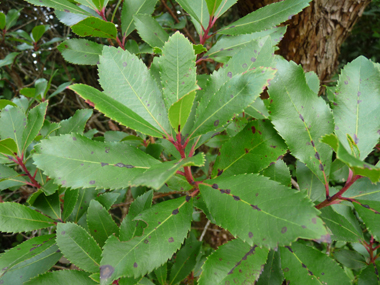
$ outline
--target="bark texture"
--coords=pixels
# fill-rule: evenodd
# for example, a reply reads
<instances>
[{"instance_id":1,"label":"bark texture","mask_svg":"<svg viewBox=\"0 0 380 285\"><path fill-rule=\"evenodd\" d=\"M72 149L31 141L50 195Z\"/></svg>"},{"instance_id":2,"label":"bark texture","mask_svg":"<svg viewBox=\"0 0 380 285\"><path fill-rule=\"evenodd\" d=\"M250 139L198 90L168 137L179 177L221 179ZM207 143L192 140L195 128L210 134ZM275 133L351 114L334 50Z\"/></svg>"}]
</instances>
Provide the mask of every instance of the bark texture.
<instances>
[{"instance_id":1,"label":"bark texture","mask_svg":"<svg viewBox=\"0 0 380 285\"><path fill-rule=\"evenodd\" d=\"M364 10L371 0L313 0L308 7L285 23L289 27L283 39L279 45L280 48L279 53L288 60L292 60L299 64L300 63L306 71L312 71L316 72L321 81L328 80L334 72L338 64L338 57L340 53L340 47L349 34L355 24L362 14ZM243 16L264 6L282 0L238 0L238 7L242 17Z\"/></svg>"}]
</instances>

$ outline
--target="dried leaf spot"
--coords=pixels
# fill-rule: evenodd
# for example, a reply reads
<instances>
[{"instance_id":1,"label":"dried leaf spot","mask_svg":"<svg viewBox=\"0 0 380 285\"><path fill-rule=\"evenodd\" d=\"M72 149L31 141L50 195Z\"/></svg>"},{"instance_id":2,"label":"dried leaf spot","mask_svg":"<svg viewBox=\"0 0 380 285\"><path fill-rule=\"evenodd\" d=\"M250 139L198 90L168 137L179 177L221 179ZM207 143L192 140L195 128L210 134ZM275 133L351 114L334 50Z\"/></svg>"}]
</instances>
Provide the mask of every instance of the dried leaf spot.
<instances>
[{"instance_id":1,"label":"dried leaf spot","mask_svg":"<svg viewBox=\"0 0 380 285\"><path fill-rule=\"evenodd\" d=\"M302 115L300 113L299 115L300 119L304 122L304 119Z\"/></svg>"},{"instance_id":2,"label":"dried leaf spot","mask_svg":"<svg viewBox=\"0 0 380 285\"><path fill-rule=\"evenodd\" d=\"M179 213L178 207L177 209L176 209L172 211L172 215L175 215Z\"/></svg>"},{"instance_id":3,"label":"dried leaf spot","mask_svg":"<svg viewBox=\"0 0 380 285\"><path fill-rule=\"evenodd\" d=\"M370 207L370 206L366 204L362 204L363 207L369 209Z\"/></svg>"},{"instance_id":4,"label":"dried leaf spot","mask_svg":"<svg viewBox=\"0 0 380 285\"><path fill-rule=\"evenodd\" d=\"M92 180L88 183L91 185L95 184L95 180Z\"/></svg>"},{"instance_id":5,"label":"dried leaf spot","mask_svg":"<svg viewBox=\"0 0 380 285\"><path fill-rule=\"evenodd\" d=\"M261 211L261 209L256 205L251 204L251 207L256 210Z\"/></svg>"},{"instance_id":6,"label":"dried leaf spot","mask_svg":"<svg viewBox=\"0 0 380 285\"><path fill-rule=\"evenodd\" d=\"M148 239L145 239L144 242L146 244L150 243L149 242Z\"/></svg>"},{"instance_id":7,"label":"dried leaf spot","mask_svg":"<svg viewBox=\"0 0 380 285\"><path fill-rule=\"evenodd\" d=\"M219 185L214 183L212 186L213 189L218 189L219 187L217 186Z\"/></svg>"},{"instance_id":8,"label":"dried leaf spot","mask_svg":"<svg viewBox=\"0 0 380 285\"><path fill-rule=\"evenodd\" d=\"M70 10L66 9L64 9L64 12L70 13ZM42 2L42 1L41 0L41 2Z\"/></svg>"},{"instance_id":9,"label":"dried leaf spot","mask_svg":"<svg viewBox=\"0 0 380 285\"><path fill-rule=\"evenodd\" d=\"M228 72L227 75L228 77L232 78L232 72Z\"/></svg>"},{"instance_id":10,"label":"dried leaf spot","mask_svg":"<svg viewBox=\"0 0 380 285\"><path fill-rule=\"evenodd\" d=\"M240 197L233 195L234 200L238 201L241 200Z\"/></svg>"},{"instance_id":11,"label":"dried leaf spot","mask_svg":"<svg viewBox=\"0 0 380 285\"><path fill-rule=\"evenodd\" d=\"M251 128L252 133L255 134L256 130L256 129L253 125Z\"/></svg>"},{"instance_id":12,"label":"dried leaf spot","mask_svg":"<svg viewBox=\"0 0 380 285\"><path fill-rule=\"evenodd\" d=\"M249 149L247 148L245 148L245 153L249 153Z\"/></svg>"},{"instance_id":13,"label":"dried leaf spot","mask_svg":"<svg viewBox=\"0 0 380 285\"><path fill-rule=\"evenodd\" d=\"M308 272L310 275L314 275L313 274L309 269Z\"/></svg>"},{"instance_id":14,"label":"dried leaf spot","mask_svg":"<svg viewBox=\"0 0 380 285\"><path fill-rule=\"evenodd\" d=\"M251 232L248 233L249 238L253 238L253 233Z\"/></svg>"},{"instance_id":15,"label":"dried leaf spot","mask_svg":"<svg viewBox=\"0 0 380 285\"><path fill-rule=\"evenodd\" d=\"M316 224L316 220L317 222L316 218L312 218L312 220L311 220L313 224Z\"/></svg>"},{"instance_id":16,"label":"dried leaf spot","mask_svg":"<svg viewBox=\"0 0 380 285\"><path fill-rule=\"evenodd\" d=\"M315 153L315 158L318 160L320 160L320 156L318 152Z\"/></svg>"},{"instance_id":17,"label":"dried leaf spot","mask_svg":"<svg viewBox=\"0 0 380 285\"><path fill-rule=\"evenodd\" d=\"M62 230L61 235L65 235L65 233L67 232L63 231Z\"/></svg>"},{"instance_id":18,"label":"dried leaf spot","mask_svg":"<svg viewBox=\"0 0 380 285\"><path fill-rule=\"evenodd\" d=\"M358 90L357 96L359 97L361 94L360 90L359 92Z\"/></svg>"},{"instance_id":19,"label":"dried leaf spot","mask_svg":"<svg viewBox=\"0 0 380 285\"><path fill-rule=\"evenodd\" d=\"M218 176L219 176L223 173L223 169L218 169L217 177ZM380 133L380 130L379 131Z\"/></svg>"},{"instance_id":20,"label":"dried leaf spot","mask_svg":"<svg viewBox=\"0 0 380 285\"><path fill-rule=\"evenodd\" d=\"M289 270L289 268L284 268L283 270L284 272L288 272Z\"/></svg>"},{"instance_id":21,"label":"dried leaf spot","mask_svg":"<svg viewBox=\"0 0 380 285\"><path fill-rule=\"evenodd\" d=\"M101 162L101 166L103 167L108 165L110 164Z\"/></svg>"},{"instance_id":22,"label":"dried leaf spot","mask_svg":"<svg viewBox=\"0 0 380 285\"><path fill-rule=\"evenodd\" d=\"M136 268L138 267L138 265L135 261L133 267Z\"/></svg>"},{"instance_id":23,"label":"dried leaf spot","mask_svg":"<svg viewBox=\"0 0 380 285\"><path fill-rule=\"evenodd\" d=\"M281 232L283 234L287 232L287 227L282 227Z\"/></svg>"},{"instance_id":24,"label":"dried leaf spot","mask_svg":"<svg viewBox=\"0 0 380 285\"><path fill-rule=\"evenodd\" d=\"M109 147L106 147L105 150L106 153L109 153L110 149Z\"/></svg>"},{"instance_id":25,"label":"dried leaf spot","mask_svg":"<svg viewBox=\"0 0 380 285\"><path fill-rule=\"evenodd\" d=\"M72 138L75 142L77 139L76 137L72 137Z\"/></svg>"},{"instance_id":26,"label":"dried leaf spot","mask_svg":"<svg viewBox=\"0 0 380 285\"><path fill-rule=\"evenodd\" d=\"M172 237L171 236L168 240L169 244L170 243L174 242L174 238Z\"/></svg>"},{"instance_id":27,"label":"dried leaf spot","mask_svg":"<svg viewBox=\"0 0 380 285\"><path fill-rule=\"evenodd\" d=\"M311 144L314 148L315 146L313 139L312 141L311 139Z\"/></svg>"},{"instance_id":28,"label":"dried leaf spot","mask_svg":"<svg viewBox=\"0 0 380 285\"><path fill-rule=\"evenodd\" d=\"M215 120L214 123L214 125L215 127L219 125L219 120Z\"/></svg>"},{"instance_id":29,"label":"dried leaf spot","mask_svg":"<svg viewBox=\"0 0 380 285\"><path fill-rule=\"evenodd\" d=\"M186 198L186 202L189 202L191 200L191 196L187 195Z\"/></svg>"},{"instance_id":30,"label":"dried leaf spot","mask_svg":"<svg viewBox=\"0 0 380 285\"><path fill-rule=\"evenodd\" d=\"M307 266L303 263L302 262L302 267L305 268L307 268Z\"/></svg>"},{"instance_id":31,"label":"dried leaf spot","mask_svg":"<svg viewBox=\"0 0 380 285\"><path fill-rule=\"evenodd\" d=\"M293 251L290 246L285 246L285 248L286 248L291 252L293 253Z\"/></svg>"},{"instance_id":32,"label":"dried leaf spot","mask_svg":"<svg viewBox=\"0 0 380 285\"><path fill-rule=\"evenodd\" d=\"M256 60L255 56L254 58L253 56L251 59L252 62L255 62Z\"/></svg>"},{"instance_id":33,"label":"dried leaf spot","mask_svg":"<svg viewBox=\"0 0 380 285\"><path fill-rule=\"evenodd\" d=\"M324 171L324 168L321 162L319 165L319 169L320 171Z\"/></svg>"},{"instance_id":34,"label":"dried leaf spot","mask_svg":"<svg viewBox=\"0 0 380 285\"><path fill-rule=\"evenodd\" d=\"M104 265L100 266L100 279L106 279L110 277L111 277L114 272L114 267L113 267L110 265Z\"/></svg>"},{"instance_id":35,"label":"dried leaf spot","mask_svg":"<svg viewBox=\"0 0 380 285\"><path fill-rule=\"evenodd\" d=\"M348 81L344 81L345 85L349 84L348 83Z\"/></svg>"},{"instance_id":36,"label":"dried leaf spot","mask_svg":"<svg viewBox=\"0 0 380 285\"><path fill-rule=\"evenodd\" d=\"M241 66L244 68L247 68L247 63L245 63Z\"/></svg>"},{"instance_id":37,"label":"dried leaf spot","mask_svg":"<svg viewBox=\"0 0 380 285\"><path fill-rule=\"evenodd\" d=\"M300 226L304 229L307 228L305 225Z\"/></svg>"},{"instance_id":38,"label":"dried leaf spot","mask_svg":"<svg viewBox=\"0 0 380 285\"><path fill-rule=\"evenodd\" d=\"M114 165L118 167L135 168L133 167L135 166L130 165L126 165L122 163L118 163Z\"/></svg>"}]
</instances>

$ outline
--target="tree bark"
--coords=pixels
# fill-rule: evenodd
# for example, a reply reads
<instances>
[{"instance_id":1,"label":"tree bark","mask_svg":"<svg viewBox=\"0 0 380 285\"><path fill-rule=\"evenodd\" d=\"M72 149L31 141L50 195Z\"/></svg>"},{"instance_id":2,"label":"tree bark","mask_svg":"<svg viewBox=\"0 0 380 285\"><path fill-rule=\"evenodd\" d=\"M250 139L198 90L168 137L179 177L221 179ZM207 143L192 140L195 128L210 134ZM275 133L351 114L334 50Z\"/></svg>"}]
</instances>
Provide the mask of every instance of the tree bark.
<instances>
[{"instance_id":1,"label":"tree bark","mask_svg":"<svg viewBox=\"0 0 380 285\"><path fill-rule=\"evenodd\" d=\"M305 71L314 71L319 77L322 82L328 80L334 73L338 65L338 57L340 53L340 47L349 34L355 24L362 14L364 10L371 0L314 0L309 4L311 5L285 23L288 27L287 31L279 46L280 47L279 54L288 60L292 60L302 65ZM282 0L239 0L237 5L242 16L247 14L264 6Z\"/></svg>"}]
</instances>

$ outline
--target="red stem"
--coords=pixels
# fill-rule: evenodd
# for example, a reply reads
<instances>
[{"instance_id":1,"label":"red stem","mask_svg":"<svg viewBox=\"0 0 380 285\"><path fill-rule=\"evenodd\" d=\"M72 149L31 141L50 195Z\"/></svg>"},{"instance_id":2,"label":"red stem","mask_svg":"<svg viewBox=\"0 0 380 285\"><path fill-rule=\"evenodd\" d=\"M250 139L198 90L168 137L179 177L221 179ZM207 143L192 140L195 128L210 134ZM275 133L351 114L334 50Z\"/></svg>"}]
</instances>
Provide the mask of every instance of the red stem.
<instances>
[{"instance_id":1,"label":"red stem","mask_svg":"<svg viewBox=\"0 0 380 285\"><path fill-rule=\"evenodd\" d=\"M29 178L31 182L32 183L27 183L27 184L35 187L39 189L42 186L38 183L39 182L35 180L35 176L32 176L29 171L26 167L23 161L23 154L22 157L16 156L16 159L11 159L20 166Z\"/></svg>"}]
</instances>

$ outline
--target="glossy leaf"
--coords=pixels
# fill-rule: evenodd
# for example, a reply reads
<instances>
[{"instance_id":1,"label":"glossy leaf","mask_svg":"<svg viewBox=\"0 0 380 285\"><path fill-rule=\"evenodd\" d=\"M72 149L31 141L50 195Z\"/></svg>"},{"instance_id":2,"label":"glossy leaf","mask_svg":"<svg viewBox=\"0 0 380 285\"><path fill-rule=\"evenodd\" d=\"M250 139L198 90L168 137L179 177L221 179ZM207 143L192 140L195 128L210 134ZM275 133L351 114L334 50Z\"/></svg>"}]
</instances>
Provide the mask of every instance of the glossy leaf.
<instances>
[{"instance_id":1,"label":"glossy leaf","mask_svg":"<svg viewBox=\"0 0 380 285\"><path fill-rule=\"evenodd\" d=\"M348 220L342 215L338 213L331 207L326 207L320 210L322 211L321 217L322 219L330 229L333 234L331 238L332 240L348 242L359 242L360 240L364 240L363 235L361 229L356 227ZM348 211L352 211L349 207Z\"/></svg>"},{"instance_id":2,"label":"glossy leaf","mask_svg":"<svg viewBox=\"0 0 380 285\"><path fill-rule=\"evenodd\" d=\"M285 186L290 187L291 187L291 177L288 166L287 166L283 160L280 159L276 161L271 163L269 167L265 169L261 172L262 175L268 177L272 180L276 181Z\"/></svg>"},{"instance_id":3,"label":"glossy leaf","mask_svg":"<svg viewBox=\"0 0 380 285\"><path fill-rule=\"evenodd\" d=\"M7 55L4 59L0 60L0 67L6 66L12 64L17 56L21 53L19 52L14 52L7 54Z\"/></svg>"},{"instance_id":4,"label":"glossy leaf","mask_svg":"<svg viewBox=\"0 0 380 285\"><path fill-rule=\"evenodd\" d=\"M217 158L213 168L212 176L222 175L225 176L248 173L258 173L267 167L270 163L274 162L287 151L287 147L282 139L277 133L269 121L251 121L241 132L231 139L224 143L220 150L220 154Z\"/></svg>"},{"instance_id":5,"label":"glossy leaf","mask_svg":"<svg viewBox=\"0 0 380 285\"><path fill-rule=\"evenodd\" d=\"M87 223L90 233L94 238L101 248L107 239L111 235L115 233L117 237L120 230L108 212L98 201L92 200L88 209L87 216Z\"/></svg>"},{"instance_id":6,"label":"glossy leaf","mask_svg":"<svg viewBox=\"0 0 380 285\"><path fill-rule=\"evenodd\" d=\"M66 221L69 217L73 211L78 199L79 195L79 190L73 190L67 189L64 196L64 200L63 213L62 212L63 218L62 216L63 221Z\"/></svg>"},{"instance_id":7,"label":"glossy leaf","mask_svg":"<svg viewBox=\"0 0 380 285\"><path fill-rule=\"evenodd\" d=\"M62 54L65 60L69 62L74 64L89 65L96 65L99 61L99 57L102 53L103 46L94 42L83 39L70 39L61 43L58 47L58 49Z\"/></svg>"},{"instance_id":8,"label":"glossy leaf","mask_svg":"<svg viewBox=\"0 0 380 285\"><path fill-rule=\"evenodd\" d=\"M92 102L95 108L101 112L115 121L123 125L131 128L140 132L157 137L160 137L164 134L159 130L154 127L148 122L142 118L129 108L124 105L105 93L98 90L90 86L81 84L76 84L68 88L75 92L83 98Z\"/></svg>"},{"instance_id":9,"label":"glossy leaf","mask_svg":"<svg viewBox=\"0 0 380 285\"><path fill-rule=\"evenodd\" d=\"M101 259L101 249L89 233L84 229L78 225L71 223L59 223L57 227L57 243L61 251L67 259L80 268L88 272L98 272L99 268L99 264Z\"/></svg>"},{"instance_id":10,"label":"glossy leaf","mask_svg":"<svg viewBox=\"0 0 380 285\"><path fill-rule=\"evenodd\" d=\"M341 267L333 260L324 253L300 243L294 243L292 246L284 248L280 247L281 259L281 264L286 280L296 284L318 284L341 285L351 284L349 279Z\"/></svg>"},{"instance_id":11,"label":"glossy leaf","mask_svg":"<svg viewBox=\"0 0 380 285\"><path fill-rule=\"evenodd\" d=\"M155 80L150 74L144 63L134 55L120 49L109 47L104 47L103 51L103 55L100 60L99 71L99 81L105 93L134 111L137 114L157 129L168 131L170 128L167 113L165 109L165 105Z\"/></svg>"},{"instance_id":12,"label":"glossy leaf","mask_svg":"<svg viewBox=\"0 0 380 285\"><path fill-rule=\"evenodd\" d=\"M32 30L32 34L34 41L34 42L38 42L41 38L45 32L46 30L46 29L45 25L37 25L39 26L35 26Z\"/></svg>"},{"instance_id":13,"label":"glossy leaf","mask_svg":"<svg viewBox=\"0 0 380 285\"><path fill-rule=\"evenodd\" d=\"M71 190L69 191L78 191L78 193L75 205L73 209L69 218L69 221L73 221L76 223L79 221L82 216L86 213L88 208L91 201L97 197L97 192L93 190L95 189L93 188L87 188L89 189L85 189ZM72 194L75 195L75 193Z\"/></svg>"},{"instance_id":14,"label":"glossy leaf","mask_svg":"<svg viewBox=\"0 0 380 285\"><path fill-rule=\"evenodd\" d=\"M254 284L260 275L262 269L262 265L265 264L269 250L265 247L261 248L256 245L250 245L244 242L240 239L235 239L221 246L213 253L208 257L203 267L203 271L199 280L199 285L214 284Z\"/></svg>"},{"instance_id":15,"label":"glossy leaf","mask_svg":"<svg viewBox=\"0 0 380 285\"><path fill-rule=\"evenodd\" d=\"M164 285L165 285L168 283L166 282L167 278L167 274L168 272L167 267L167 263L164 263L163 265L154 270L154 274L156 275L156 279L158 280L159 284Z\"/></svg>"},{"instance_id":16,"label":"glossy leaf","mask_svg":"<svg viewBox=\"0 0 380 285\"><path fill-rule=\"evenodd\" d=\"M309 5L310 0L287 0L271 4L257 10L238 20L227 27L222 29L218 31L219 34L223 34L234 35L244 34L262 31L273 27L289 19L294 15L300 12Z\"/></svg>"},{"instance_id":17,"label":"glossy leaf","mask_svg":"<svg viewBox=\"0 0 380 285\"><path fill-rule=\"evenodd\" d=\"M4 13L0 12L0 29L3 30L5 26L6 22L6 17Z\"/></svg>"},{"instance_id":18,"label":"glossy leaf","mask_svg":"<svg viewBox=\"0 0 380 285\"><path fill-rule=\"evenodd\" d=\"M0 99L0 110L4 109L5 107L9 105L17 107L17 105L11 101L4 99Z\"/></svg>"},{"instance_id":19,"label":"glossy leaf","mask_svg":"<svg viewBox=\"0 0 380 285\"><path fill-rule=\"evenodd\" d=\"M6 15L6 20L5 29L8 30L14 26L17 22L17 21L20 16L20 10L12 9L10 9Z\"/></svg>"},{"instance_id":20,"label":"glossy leaf","mask_svg":"<svg viewBox=\"0 0 380 285\"><path fill-rule=\"evenodd\" d=\"M59 186L55 184L54 184L52 180L48 180L45 184L44 183L40 189L42 191L43 191L46 196L49 196L53 194L58 190Z\"/></svg>"},{"instance_id":21,"label":"glossy leaf","mask_svg":"<svg viewBox=\"0 0 380 285\"><path fill-rule=\"evenodd\" d=\"M323 99L311 90L307 84L304 72L301 66L297 65L293 62L288 62L284 60L278 60L277 66L278 74L272 82L268 90L271 101L270 108L271 119L275 128L284 139L293 155L302 162L324 183L329 172L332 158L332 150L319 141L321 137L332 132L334 128L334 124L331 111ZM296 80L297 84L293 84Z\"/></svg>"},{"instance_id":22,"label":"glossy leaf","mask_svg":"<svg viewBox=\"0 0 380 285\"><path fill-rule=\"evenodd\" d=\"M355 209L360 217L363 221L366 226L366 227L370 233L374 236L376 240L380 240L380 226L379 222L380 206L380 202L376 201L366 200L362 199L359 203L353 203Z\"/></svg>"},{"instance_id":23,"label":"glossy leaf","mask_svg":"<svg viewBox=\"0 0 380 285\"><path fill-rule=\"evenodd\" d=\"M0 279L3 284L22 285L31 278L35 277L40 274L44 273L57 263L62 256L57 246L54 242L54 239L52 245L50 241L47 242L48 246L41 244L35 244L37 245L41 245L41 251L36 251L35 246L31 247L29 243L28 246L32 252L29 252L29 256L23 256L22 258L22 262L16 263L11 268L7 269L5 273ZM18 247L16 248L21 248L21 245ZM21 260L15 260L16 262ZM31 241L35 239L29 240Z\"/></svg>"},{"instance_id":24,"label":"glossy leaf","mask_svg":"<svg viewBox=\"0 0 380 285\"><path fill-rule=\"evenodd\" d=\"M123 7L121 16L122 28L122 32L124 37L127 37L135 28L133 16L137 14L152 14L157 0L139 0L135 1L124 1L123 3Z\"/></svg>"},{"instance_id":25,"label":"glossy leaf","mask_svg":"<svg viewBox=\"0 0 380 285\"><path fill-rule=\"evenodd\" d=\"M95 200L99 202L106 210L109 210L111 207L115 202L120 195L120 193L116 193L109 192L102 194L98 196L97 196Z\"/></svg>"},{"instance_id":26,"label":"glossy leaf","mask_svg":"<svg viewBox=\"0 0 380 285\"><path fill-rule=\"evenodd\" d=\"M156 47L160 48L163 47L164 43L168 40L169 36L156 20L151 16L147 14L138 14L133 16L135 25L138 33L142 39L152 47Z\"/></svg>"},{"instance_id":27,"label":"glossy leaf","mask_svg":"<svg viewBox=\"0 0 380 285\"><path fill-rule=\"evenodd\" d=\"M325 186L321 180L319 180L317 176L303 163L297 160L296 165L296 173L297 181L300 187L300 190L306 192L308 197L313 201L321 201L326 198L325 197L326 192L325 191Z\"/></svg>"},{"instance_id":28,"label":"glossy leaf","mask_svg":"<svg viewBox=\"0 0 380 285\"><path fill-rule=\"evenodd\" d=\"M317 94L319 93L320 85L320 81L317 75L314 71L312 71L305 73L305 75L306 81L308 85L313 92Z\"/></svg>"},{"instance_id":29,"label":"glossy leaf","mask_svg":"<svg viewBox=\"0 0 380 285\"><path fill-rule=\"evenodd\" d=\"M269 251L268 258L264 267L263 271L260 276L256 284L259 285L280 285L284 279L284 274L281 268L281 259L279 250L277 249L278 250L273 250Z\"/></svg>"},{"instance_id":30,"label":"glossy leaf","mask_svg":"<svg viewBox=\"0 0 380 285\"><path fill-rule=\"evenodd\" d=\"M202 22L198 16L198 14L192 9L196 7L194 6L200 6L198 5L194 5L194 4L191 0L191 2L188 0L177 0L178 4L193 18L200 23ZM206 4L203 0L201 3L206 7L206 11L207 10L207 6L204 4ZM199 4L198 2L197 4ZM202 10L202 7L201 8Z\"/></svg>"},{"instance_id":31,"label":"glossy leaf","mask_svg":"<svg viewBox=\"0 0 380 285\"><path fill-rule=\"evenodd\" d=\"M89 17L72 26L71 28L73 32L82 37L88 36L93 37L107 38L112 39L116 39L117 35L117 30L114 23L108 22L107 22L103 20L96 17Z\"/></svg>"},{"instance_id":32,"label":"glossy leaf","mask_svg":"<svg viewBox=\"0 0 380 285\"><path fill-rule=\"evenodd\" d=\"M345 66L340 75L335 100L333 112L336 127L335 132L338 138L346 149L350 151L350 146L346 138L348 133L353 139L360 151L360 157L363 161L373 149L378 142L380 134L380 121L378 115L380 112L380 72L371 61L361 56Z\"/></svg>"},{"instance_id":33,"label":"glossy leaf","mask_svg":"<svg viewBox=\"0 0 380 285\"><path fill-rule=\"evenodd\" d=\"M190 201L186 202L184 197L162 202L147 210L135 219L144 221L147 225L142 235L126 242L120 242L116 237L112 236L108 239L104 247L100 270L101 284L109 284L114 280L122 276L131 277L135 278L146 274L159 266L169 259L175 251L179 248L186 236L190 228L192 217L192 199L186 199Z\"/></svg>"},{"instance_id":34,"label":"glossy leaf","mask_svg":"<svg viewBox=\"0 0 380 285\"><path fill-rule=\"evenodd\" d=\"M163 95L167 109L175 103L184 96L199 88L196 83L196 72L195 61L196 57L191 43L181 33L177 32L170 37L163 47L163 54L159 60L161 81L163 88ZM190 113L192 102L188 102L189 106L188 107Z\"/></svg>"},{"instance_id":35,"label":"glossy leaf","mask_svg":"<svg viewBox=\"0 0 380 285\"><path fill-rule=\"evenodd\" d=\"M169 119L172 127L179 132L181 128L181 126L185 126L187 120L190 114L192 108L196 93L197 92L193 91L188 94L184 96L172 105L169 109Z\"/></svg>"},{"instance_id":36,"label":"glossy leaf","mask_svg":"<svg viewBox=\"0 0 380 285\"><path fill-rule=\"evenodd\" d=\"M17 146L14 140L10 138L6 138L8 139L1 140L0 143L0 153L6 155L15 156L15 152L17 155Z\"/></svg>"},{"instance_id":37,"label":"glossy leaf","mask_svg":"<svg viewBox=\"0 0 380 285\"><path fill-rule=\"evenodd\" d=\"M210 15L214 15L216 11L220 5L222 1L223 0L205 0Z\"/></svg>"},{"instance_id":38,"label":"glossy leaf","mask_svg":"<svg viewBox=\"0 0 380 285\"><path fill-rule=\"evenodd\" d=\"M141 236L143 232L144 225L144 221L133 221L136 216L145 210L149 209L151 207L153 195L153 191L151 190L136 198L134 202L131 205L129 209L128 214L123 220L120 226L120 241L127 241L131 239L136 236Z\"/></svg>"},{"instance_id":39,"label":"glossy leaf","mask_svg":"<svg viewBox=\"0 0 380 285\"><path fill-rule=\"evenodd\" d=\"M93 112L91 109L78 109L73 116L66 120L62 120L60 123L60 128L57 132L58 135L74 133L83 133L85 127L88 120L91 116Z\"/></svg>"},{"instance_id":40,"label":"glossy leaf","mask_svg":"<svg viewBox=\"0 0 380 285\"><path fill-rule=\"evenodd\" d=\"M171 268L170 275L170 279L169 284L177 284L189 275L193 270L196 263L196 259L201 249L202 242L197 240L194 234L190 233L189 239L186 239L184 246L178 251L176 255L175 262Z\"/></svg>"},{"instance_id":41,"label":"glossy leaf","mask_svg":"<svg viewBox=\"0 0 380 285\"><path fill-rule=\"evenodd\" d=\"M61 270L59 271L55 271L46 273L35 278L24 284L27 285L49 285L53 284L58 285L75 284L88 285L93 285L98 284L90 278L88 273L82 271L72 270Z\"/></svg>"},{"instance_id":42,"label":"glossy leaf","mask_svg":"<svg viewBox=\"0 0 380 285\"><path fill-rule=\"evenodd\" d=\"M26 179L14 170L13 169L2 164L0 164L0 190L2 190L13 187L24 185L27 183Z\"/></svg>"},{"instance_id":43,"label":"glossy leaf","mask_svg":"<svg viewBox=\"0 0 380 285\"><path fill-rule=\"evenodd\" d=\"M24 152L30 144L31 144L38 134L42 127L44 122L48 104L48 102L43 102L37 106L32 109L28 114L27 121L22 137L23 146L22 147L22 151Z\"/></svg>"},{"instance_id":44,"label":"glossy leaf","mask_svg":"<svg viewBox=\"0 0 380 285\"><path fill-rule=\"evenodd\" d=\"M56 9L56 10L73 13L86 15L90 16L92 15L88 12L80 8L67 0L28 0L26 1L36 6L44 6Z\"/></svg>"},{"instance_id":45,"label":"glossy leaf","mask_svg":"<svg viewBox=\"0 0 380 285\"><path fill-rule=\"evenodd\" d=\"M110 189L125 188L136 177L140 175L152 166L160 163L140 150L122 143L104 143L91 140L79 134L72 134L58 137L52 137L43 141L35 148L37 152L34 156L35 164L47 174L50 178L55 179L56 184L73 188L85 188L94 187Z\"/></svg>"},{"instance_id":46,"label":"glossy leaf","mask_svg":"<svg viewBox=\"0 0 380 285\"><path fill-rule=\"evenodd\" d=\"M259 246L264 246L269 248L273 248L279 245L287 245L299 238L329 240L329 236L326 231L321 220L317 217L318 212L313 206L310 200L306 198L304 194L295 191L265 177L254 174L248 174L210 180L205 183L200 185L200 189L202 196L216 223L252 246L255 244Z\"/></svg>"},{"instance_id":47,"label":"glossy leaf","mask_svg":"<svg viewBox=\"0 0 380 285\"><path fill-rule=\"evenodd\" d=\"M378 285L380 283L379 281L380 279L379 270L380 263L377 261L376 263L370 264L360 273L358 280L358 285L369 285L376 284Z\"/></svg>"},{"instance_id":48,"label":"glossy leaf","mask_svg":"<svg viewBox=\"0 0 380 285\"><path fill-rule=\"evenodd\" d=\"M258 68L244 74L240 74L236 75L226 82L213 97L209 101L203 100L200 102L200 106L205 105L207 106L195 121L193 130L190 135L190 138L215 130L219 126L223 125L236 114L241 112L258 97L264 87L268 85L270 80L274 78L275 70L268 68Z\"/></svg>"},{"instance_id":49,"label":"glossy leaf","mask_svg":"<svg viewBox=\"0 0 380 285\"><path fill-rule=\"evenodd\" d=\"M321 140L321 142L325 143L332 147L334 150L338 159L339 159L348 165L353 171L355 175L359 175L367 177L374 183L380 180L380 168L377 167L364 162L349 153L343 145L339 140L335 134L325 135Z\"/></svg>"},{"instance_id":50,"label":"glossy leaf","mask_svg":"<svg viewBox=\"0 0 380 285\"><path fill-rule=\"evenodd\" d=\"M334 258L344 266L348 268L353 269L359 270L367 266L366 261L364 257L359 253L355 251L344 249L339 249L334 251Z\"/></svg>"},{"instance_id":51,"label":"glossy leaf","mask_svg":"<svg viewBox=\"0 0 380 285\"><path fill-rule=\"evenodd\" d=\"M61 218L61 213L59 195L57 192L55 194L48 196L47 196L43 193L40 194L35 200L32 205L34 207L39 210L43 213L47 215L56 220L60 220Z\"/></svg>"},{"instance_id":52,"label":"glossy leaf","mask_svg":"<svg viewBox=\"0 0 380 285\"><path fill-rule=\"evenodd\" d=\"M23 140L22 140L24 129L26 125L26 116L20 108L12 106L7 106L1 111L0 116L0 126L1 124L0 133L0 138L3 139L10 138L16 142L17 148L17 153L21 155L22 151L23 144Z\"/></svg>"},{"instance_id":53,"label":"glossy leaf","mask_svg":"<svg viewBox=\"0 0 380 285\"><path fill-rule=\"evenodd\" d=\"M54 226L54 221L38 212L20 204L7 202L5 202L0 204L0 231L5 232L13 232L13 233L30 231L49 227Z\"/></svg>"}]
</instances>

